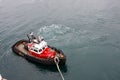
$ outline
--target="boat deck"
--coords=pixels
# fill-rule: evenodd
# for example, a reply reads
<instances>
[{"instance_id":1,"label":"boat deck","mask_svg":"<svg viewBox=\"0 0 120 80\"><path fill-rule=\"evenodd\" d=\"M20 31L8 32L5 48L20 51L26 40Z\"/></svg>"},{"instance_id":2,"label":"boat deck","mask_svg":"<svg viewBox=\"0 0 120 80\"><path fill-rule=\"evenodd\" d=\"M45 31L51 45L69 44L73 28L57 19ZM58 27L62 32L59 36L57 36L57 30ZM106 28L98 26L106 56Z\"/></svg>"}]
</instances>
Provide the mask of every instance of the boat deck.
<instances>
[{"instance_id":1,"label":"boat deck","mask_svg":"<svg viewBox=\"0 0 120 80\"><path fill-rule=\"evenodd\" d=\"M19 44L21 45L18 45L18 48L22 53L27 54L28 54L28 51L24 49L24 45L23 44Z\"/></svg>"}]
</instances>

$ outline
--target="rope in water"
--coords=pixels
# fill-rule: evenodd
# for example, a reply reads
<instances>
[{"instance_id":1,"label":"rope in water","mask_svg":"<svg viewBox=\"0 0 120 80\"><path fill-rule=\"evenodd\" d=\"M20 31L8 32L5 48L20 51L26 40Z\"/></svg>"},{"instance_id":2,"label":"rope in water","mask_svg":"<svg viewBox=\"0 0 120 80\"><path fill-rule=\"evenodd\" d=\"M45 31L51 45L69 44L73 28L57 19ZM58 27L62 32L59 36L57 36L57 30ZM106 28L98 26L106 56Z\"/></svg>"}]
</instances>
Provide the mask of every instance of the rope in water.
<instances>
[{"instance_id":1,"label":"rope in water","mask_svg":"<svg viewBox=\"0 0 120 80\"><path fill-rule=\"evenodd\" d=\"M61 76L62 80L65 80L59 67L59 58L56 56L54 59L54 61L59 72Z\"/></svg>"}]
</instances>

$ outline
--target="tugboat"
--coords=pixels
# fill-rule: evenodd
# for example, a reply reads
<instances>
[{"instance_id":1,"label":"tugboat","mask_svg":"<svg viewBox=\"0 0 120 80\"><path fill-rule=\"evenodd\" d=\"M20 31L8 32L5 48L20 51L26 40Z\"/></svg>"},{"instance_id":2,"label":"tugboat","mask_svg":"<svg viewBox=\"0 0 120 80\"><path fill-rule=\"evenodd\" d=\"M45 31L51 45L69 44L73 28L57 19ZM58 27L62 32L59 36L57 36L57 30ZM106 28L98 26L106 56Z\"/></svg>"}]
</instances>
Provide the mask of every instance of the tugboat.
<instances>
[{"instance_id":1,"label":"tugboat","mask_svg":"<svg viewBox=\"0 0 120 80\"><path fill-rule=\"evenodd\" d=\"M48 45L47 42L42 38L44 37L36 37L32 34L34 33L32 31L28 36L27 34L28 40L23 40L25 39L16 42L12 47L13 52L14 52L23 57L27 59L28 60L32 61L37 62L44 65L55 65L55 61L59 61L60 66L61 65L65 65L66 61L66 57L63 52L63 51L54 47Z\"/></svg>"}]
</instances>

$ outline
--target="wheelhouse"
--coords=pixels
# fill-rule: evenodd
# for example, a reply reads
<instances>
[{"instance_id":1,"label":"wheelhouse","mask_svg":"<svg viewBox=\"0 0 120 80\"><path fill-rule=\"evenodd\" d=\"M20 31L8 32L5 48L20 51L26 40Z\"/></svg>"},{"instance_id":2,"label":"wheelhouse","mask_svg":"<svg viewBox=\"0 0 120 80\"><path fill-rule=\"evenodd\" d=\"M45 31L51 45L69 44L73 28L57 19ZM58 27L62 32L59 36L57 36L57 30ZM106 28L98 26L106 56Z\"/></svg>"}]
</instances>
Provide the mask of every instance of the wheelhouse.
<instances>
[{"instance_id":1,"label":"wheelhouse","mask_svg":"<svg viewBox=\"0 0 120 80\"><path fill-rule=\"evenodd\" d=\"M33 42L30 46L29 44L29 50L36 53L37 54L41 54L45 49L45 48L49 47L47 46L47 42L43 41L39 42L41 43L33 44Z\"/></svg>"}]
</instances>

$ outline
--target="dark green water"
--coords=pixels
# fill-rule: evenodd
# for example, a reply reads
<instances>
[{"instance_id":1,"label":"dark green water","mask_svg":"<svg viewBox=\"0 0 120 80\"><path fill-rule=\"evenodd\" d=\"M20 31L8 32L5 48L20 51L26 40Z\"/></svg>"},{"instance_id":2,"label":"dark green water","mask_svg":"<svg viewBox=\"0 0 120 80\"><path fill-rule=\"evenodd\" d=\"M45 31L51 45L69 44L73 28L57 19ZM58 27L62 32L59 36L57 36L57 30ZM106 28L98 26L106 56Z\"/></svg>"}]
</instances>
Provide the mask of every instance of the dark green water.
<instances>
[{"instance_id":1,"label":"dark green water","mask_svg":"<svg viewBox=\"0 0 120 80\"><path fill-rule=\"evenodd\" d=\"M57 71L56 67L50 67L42 66L38 64L30 62L23 58L18 56L12 52L11 47L15 42L21 39L27 39L26 34L32 31L37 35L40 35L44 37L48 43L48 44L56 47L62 49L67 57L67 62L65 67L61 67L62 72L66 80L120 80L120 0L0 0L0 74L9 80L62 80L59 74Z\"/></svg>"}]
</instances>

